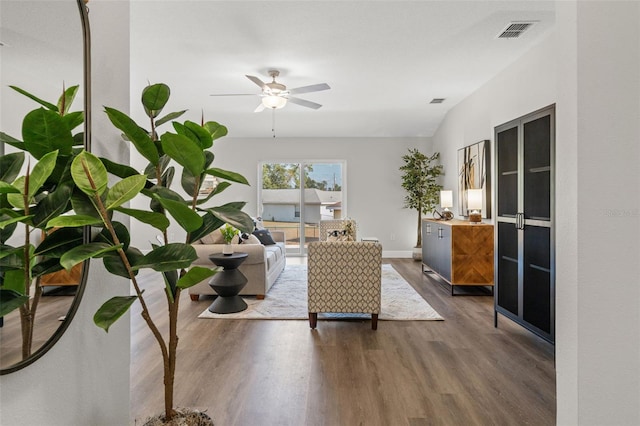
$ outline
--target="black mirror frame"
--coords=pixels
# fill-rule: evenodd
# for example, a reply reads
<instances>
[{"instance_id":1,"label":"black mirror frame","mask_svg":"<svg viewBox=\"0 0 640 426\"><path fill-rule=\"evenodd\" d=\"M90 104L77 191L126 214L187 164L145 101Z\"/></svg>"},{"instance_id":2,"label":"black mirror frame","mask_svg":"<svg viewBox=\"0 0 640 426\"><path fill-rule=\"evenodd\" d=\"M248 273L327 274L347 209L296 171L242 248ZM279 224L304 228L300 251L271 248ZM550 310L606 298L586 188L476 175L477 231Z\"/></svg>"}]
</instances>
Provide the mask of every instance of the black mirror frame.
<instances>
[{"instance_id":1,"label":"black mirror frame","mask_svg":"<svg viewBox=\"0 0 640 426\"><path fill-rule=\"evenodd\" d=\"M84 149L91 152L91 46L90 29L88 13L88 9L85 4L87 0L76 0L79 10L81 22L83 38L83 60L84 108ZM54 346L68 328L77 311L85 290L89 269L89 262L88 260L83 263L81 279L76 291L74 299L65 319L47 341L29 357L5 369L0 369L0 376L17 371L30 365L40 358ZM91 229L87 225L84 229L83 243L90 243L91 235Z\"/></svg>"}]
</instances>

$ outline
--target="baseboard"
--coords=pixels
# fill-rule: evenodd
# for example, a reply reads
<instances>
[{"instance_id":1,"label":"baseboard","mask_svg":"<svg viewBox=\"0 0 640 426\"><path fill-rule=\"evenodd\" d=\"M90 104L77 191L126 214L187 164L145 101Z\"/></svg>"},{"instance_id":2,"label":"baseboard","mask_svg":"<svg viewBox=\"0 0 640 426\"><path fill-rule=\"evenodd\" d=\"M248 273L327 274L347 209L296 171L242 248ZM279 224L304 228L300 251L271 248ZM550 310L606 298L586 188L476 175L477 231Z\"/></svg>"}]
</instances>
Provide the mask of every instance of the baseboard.
<instances>
[{"instance_id":1,"label":"baseboard","mask_svg":"<svg viewBox=\"0 0 640 426\"><path fill-rule=\"evenodd\" d=\"M383 258L412 258L412 251L387 251L383 250L382 255Z\"/></svg>"}]
</instances>

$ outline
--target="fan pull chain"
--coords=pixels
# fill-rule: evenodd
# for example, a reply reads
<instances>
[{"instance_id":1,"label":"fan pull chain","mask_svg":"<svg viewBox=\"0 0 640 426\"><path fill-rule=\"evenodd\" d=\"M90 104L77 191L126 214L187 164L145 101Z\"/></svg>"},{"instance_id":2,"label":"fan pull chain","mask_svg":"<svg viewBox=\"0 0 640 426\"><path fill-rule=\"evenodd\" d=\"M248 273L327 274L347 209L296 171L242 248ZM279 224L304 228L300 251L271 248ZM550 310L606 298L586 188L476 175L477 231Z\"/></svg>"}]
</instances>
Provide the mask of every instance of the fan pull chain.
<instances>
[{"instance_id":1,"label":"fan pull chain","mask_svg":"<svg viewBox=\"0 0 640 426\"><path fill-rule=\"evenodd\" d=\"M272 108L272 130L273 138L276 138L275 127L275 108Z\"/></svg>"}]
</instances>

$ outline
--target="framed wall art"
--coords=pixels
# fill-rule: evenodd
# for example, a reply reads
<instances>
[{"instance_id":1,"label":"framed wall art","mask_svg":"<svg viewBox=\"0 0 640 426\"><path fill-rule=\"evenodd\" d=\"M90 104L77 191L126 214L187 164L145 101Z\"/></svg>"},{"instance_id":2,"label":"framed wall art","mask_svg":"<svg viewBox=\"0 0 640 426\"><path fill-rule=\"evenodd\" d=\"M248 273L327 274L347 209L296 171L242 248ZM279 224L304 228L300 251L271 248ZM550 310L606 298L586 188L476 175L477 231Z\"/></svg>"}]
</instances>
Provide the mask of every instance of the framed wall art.
<instances>
[{"instance_id":1,"label":"framed wall art","mask_svg":"<svg viewBox=\"0 0 640 426\"><path fill-rule=\"evenodd\" d=\"M490 140L484 140L483 141L470 145L458 150L458 200L459 214L462 216L468 216L467 189L482 189L483 197L483 207L481 213L483 218L491 218L490 154Z\"/></svg>"}]
</instances>

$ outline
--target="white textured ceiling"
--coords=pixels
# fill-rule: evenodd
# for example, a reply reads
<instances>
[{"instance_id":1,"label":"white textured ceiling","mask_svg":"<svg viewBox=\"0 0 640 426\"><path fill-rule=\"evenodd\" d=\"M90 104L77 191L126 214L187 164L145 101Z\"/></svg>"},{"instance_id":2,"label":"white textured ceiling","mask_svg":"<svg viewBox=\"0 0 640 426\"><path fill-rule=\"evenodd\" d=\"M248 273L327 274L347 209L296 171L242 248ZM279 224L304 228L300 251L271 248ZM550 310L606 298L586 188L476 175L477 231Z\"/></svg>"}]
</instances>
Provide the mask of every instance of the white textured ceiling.
<instances>
[{"instance_id":1,"label":"white textured ceiling","mask_svg":"<svg viewBox=\"0 0 640 426\"><path fill-rule=\"evenodd\" d=\"M327 82L332 90L298 95L304 99L323 104L322 108L314 110L290 103L274 113L277 137L423 137L432 135L447 111L539 42L554 25L554 2L541 1L158 1L131 0L131 85L135 100L148 82L165 82L172 88L172 98L166 110L190 109L187 118L198 121L203 110L206 120L216 120L229 128L229 137L271 137L272 111L253 112L259 101L259 96L211 97L214 93L258 93L261 89L246 78L245 74L258 76L266 83L268 69L275 68L282 72L278 80L289 88ZM498 39L497 35L512 21L538 21L518 39ZM443 104L428 104L434 98L446 98ZM131 111L139 114L140 107L136 100Z\"/></svg>"}]
</instances>

